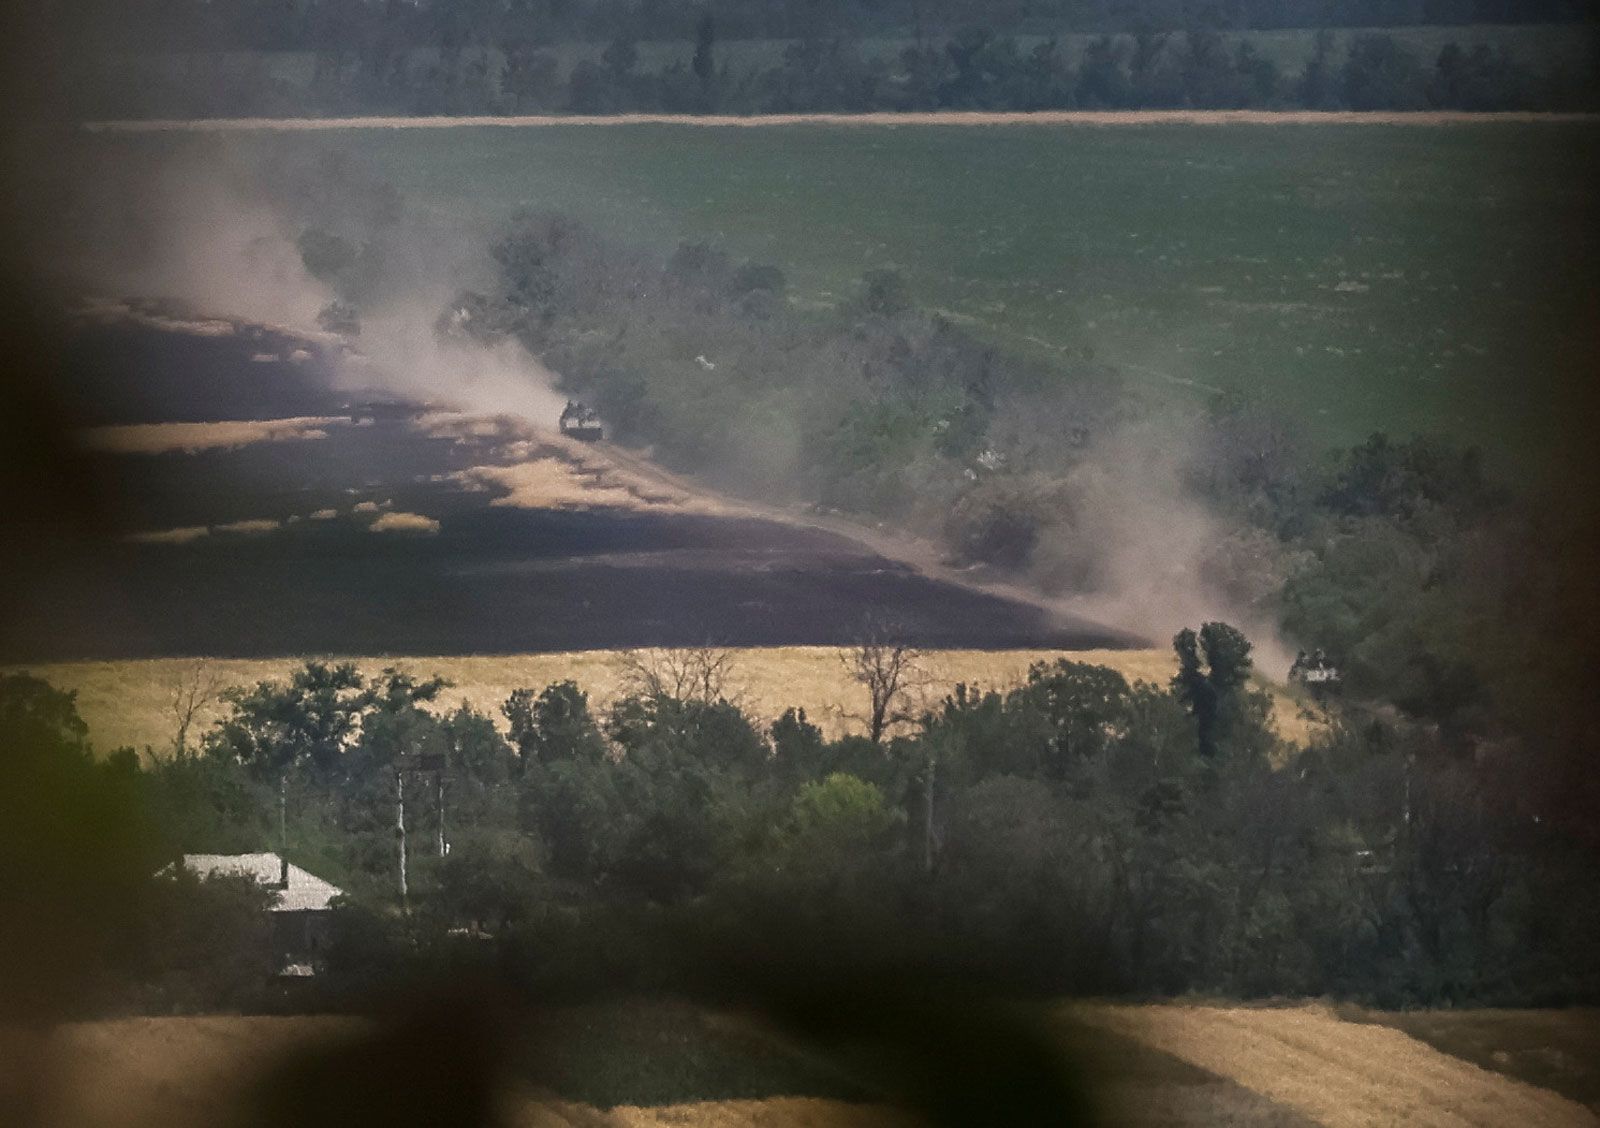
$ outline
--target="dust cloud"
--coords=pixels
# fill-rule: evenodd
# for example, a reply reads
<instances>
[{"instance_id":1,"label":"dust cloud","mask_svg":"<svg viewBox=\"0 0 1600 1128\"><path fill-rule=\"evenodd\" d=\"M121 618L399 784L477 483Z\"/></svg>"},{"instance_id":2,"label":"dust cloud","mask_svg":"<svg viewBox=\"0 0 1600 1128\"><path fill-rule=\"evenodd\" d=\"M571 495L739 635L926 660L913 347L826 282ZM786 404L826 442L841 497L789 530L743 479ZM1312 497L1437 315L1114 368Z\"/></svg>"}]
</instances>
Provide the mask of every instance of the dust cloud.
<instances>
[{"instance_id":1,"label":"dust cloud","mask_svg":"<svg viewBox=\"0 0 1600 1128\"><path fill-rule=\"evenodd\" d=\"M1141 633L1160 643L1181 627L1219 620L1238 626L1253 641L1258 668L1276 678L1286 676L1294 651L1280 636L1270 605L1274 585L1272 549L1218 516L1196 492L1190 480L1195 457L1192 441L1169 422L1128 424L1095 443L1067 479L1067 502L1055 521L1047 522L1032 559L1032 577L1072 613Z\"/></svg>"},{"instance_id":2,"label":"dust cloud","mask_svg":"<svg viewBox=\"0 0 1600 1128\"><path fill-rule=\"evenodd\" d=\"M461 287L489 268L485 239L387 215L383 186L355 178L341 168L261 169L221 148L203 147L200 151L157 158L117 152L83 155L51 269L89 315L134 317L201 334L229 333L233 321L261 325L320 341L337 384L480 414L506 414L552 428L565 401L554 389L555 376L514 340L488 347L436 333L437 318ZM338 302L350 302L338 279L319 278L309 267L302 240L325 221L375 262L352 286L359 286L359 331L348 339L328 330L325 314ZM127 299L158 303L161 314L128 308ZM329 205L326 199L342 194L357 198Z\"/></svg>"},{"instance_id":3,"label":"dust cloud","mask_svg":"<svg viewBox=\"0 0 1600 1128\"><path fill-rule=\"evenodd\" d=\"M296 210L293 171L254 169L207 146L207 158L180 157L102 177L79 210L81 237L68 262L84 294L171 299L208 318L242 318L321 339L336 382L353 390L378 390L435 408L437 426L498 427L497 418L520 421L549 434L564 404L556 376L514 339L490 345L438 331L441 316L464 289L492 286L489 233L387 213L381 191L348 170L302 172L298 198L320 200L321 215ZM1281 676L1293 651L1279 637L1264 594L1272 589L1270 552L1212 513L1186 482L1192 453L1178 425L1146 423L1125 426L1098 442L1066 472L1061 511L1047 514L1025 577L1038 603L1162 642L1180 627L1217 619L1235 623L1256 641L1261 669ZM461 475L464 486L507 491L503 504L598 504L682 508L689 502L629 477L619 461L604 475L543 450ZM321 324L331 304L350 297L307 267L305 232L325 221L376 263L366 271L356 308L360 332L341 338ZM430 532L397 513L374 531ZM189 531L168 530L155 536L178 537Z\"/></svg>"},{"instance_id":4,"label":"dust cloud","mask_svg":"<svg viewBox=\"0 0 1600 1128\"><path fill-rule=\"evenodd\" d=\"M296 246L293 225L252 188L242 170L197 155L161 161L93 162L80 168L68 209L63 252L56 264L70 286L93 297L164 299L214 317L223 316L305 331L315 329L318 312L334 299L330 288L309 275Z\"/></svg>"},{"instance_id":5,"label":"dust cloud","mask_svg":"<svg viewBox=\"0 0 1600 1128\"><path fill-rule=\"evenodd\" d=\"M556 376L517 342L509 339L490 347L441 337L433 330L439 311L446 308L447 294L440 292L433 301L413 300L364 318L356 353L346 356L339 378L355 386L379 387L407 399L444 406L472 416L508 416L553 430L566 399L555 390Z\"/></svg>"}]
</instances>

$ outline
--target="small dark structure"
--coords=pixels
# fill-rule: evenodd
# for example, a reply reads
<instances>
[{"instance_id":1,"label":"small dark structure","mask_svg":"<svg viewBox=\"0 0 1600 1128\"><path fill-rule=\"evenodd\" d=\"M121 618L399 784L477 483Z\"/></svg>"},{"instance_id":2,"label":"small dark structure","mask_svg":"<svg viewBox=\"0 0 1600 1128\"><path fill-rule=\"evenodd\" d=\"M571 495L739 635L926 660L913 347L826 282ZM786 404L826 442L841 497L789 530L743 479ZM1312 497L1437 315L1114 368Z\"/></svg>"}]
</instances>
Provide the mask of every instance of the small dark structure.
<instances>
[{"instance_id":1,"label":"small dark structure","mask_svg":"<svg viewBox=\"0 0 1600 1128\"><path fill-rule=\"evenodd\" d=\"M604 437L604 431L597 414L585 404L569 399L560 417L559 425L561 433L565 436L586 442L601 441Z\"/></svg>"}]
</instances>

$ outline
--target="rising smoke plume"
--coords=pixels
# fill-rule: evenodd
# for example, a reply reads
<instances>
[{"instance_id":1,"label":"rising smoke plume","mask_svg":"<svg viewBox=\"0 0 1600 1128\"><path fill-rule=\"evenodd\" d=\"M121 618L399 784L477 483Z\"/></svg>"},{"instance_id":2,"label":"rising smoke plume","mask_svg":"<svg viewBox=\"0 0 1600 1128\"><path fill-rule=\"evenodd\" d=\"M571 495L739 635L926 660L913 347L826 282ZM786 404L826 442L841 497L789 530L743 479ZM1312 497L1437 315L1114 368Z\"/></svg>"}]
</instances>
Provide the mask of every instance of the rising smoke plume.
<instances>
[{"instance_id":1,"label":"rising smoke plume","mask_svg":"<svg viewBox=\"0 0 1600 1128\"><path fill-rule=\"evenodd\" d=\"M1273 538L1219 517L1196 492L1192 480L1196 454L1191 435L1163 420L1124 425L1093 444L1065 481L1068 504L1045 525L1031 562L1034 579L1072 612L1142 634L1159 643L1181 627L1220 619L1240 627L1256 645L1257 666L1276 677L1285 674L1294 651L1279 635L1272 600L1282 581L1280 550Z\"/></svg>"}]
</instances>

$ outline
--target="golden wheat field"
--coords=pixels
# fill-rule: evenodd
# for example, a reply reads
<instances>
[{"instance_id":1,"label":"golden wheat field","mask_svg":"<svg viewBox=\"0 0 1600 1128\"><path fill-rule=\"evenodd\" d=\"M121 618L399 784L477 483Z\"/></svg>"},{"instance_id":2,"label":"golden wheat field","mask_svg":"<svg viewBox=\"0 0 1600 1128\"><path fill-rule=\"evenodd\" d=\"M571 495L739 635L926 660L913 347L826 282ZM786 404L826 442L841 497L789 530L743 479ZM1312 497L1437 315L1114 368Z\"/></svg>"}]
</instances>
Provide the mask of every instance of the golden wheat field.
<instances>
[{"instance_id":1,"label":"golden wheat field","mask_svg":"<svg viewBox=\"0 0 1600 1128\"><path fill-rule=\"evenodd\" d=\"M276 659L164 659L46 664L18 667L74 692L96 748L107 750L127 746L160 754L170 749L176 732L175 695L198 682L218 687L285 678L304 658ZM370 673L395 665L420 676L441 675L452 684L440 703L450 708L464 701L500 721L499 708L513 690L572 679L590 695L591 705L601 711L636 684L630 670L638 663L655 664L662 652L585 651L566 653L481 656L404 657L363 656L348 658ZM824 646L727 650L727 695L763 723L776 719L787 707L799 707L830 736L861 730L866 693L851 681L842 651ZM1064 657L1114 668L1130 680L1165 685L1175 669L1170 649L1063 651L1039 650L951 650L926 652L912 694L915 707L934 705L959 683L1004 690L1024 682L1030 664ZM1318 721L1284 687L1268 685L1274 699L1274 723L1285 740L1303 745L1318 728ZM225 706L214 697L197 711L191 737L220 717Z\"/></svg>"},{"instance_id":2,"label":"golden wheat field","mask_svg":"<svg viewBox=\"0 0 1600 1128\"><path fill-rule=\"evenodd\" d=\"M1591 1108L1555 1093L1445 1054L1386 1025L1343 1021L1327 1006L1259 1007L1069 1004L1059 1014L1132 1049L1084 1061L1096 1089L1123 1111L1107 1118L1117 1124L1206 1125L1405 1125L1555 1128L1600 1124ZM155 1124L173 1128L225 1123L230 1109L289 1053L361 1037L371 1027L354 1019L212 1016L181 1018L139 1018L68 1024L41 1040L12 1032L5 1038L0 1090L25 1080L44 1109L41 1125L119 1128ZM522 1089L504 1095L503 1122L528 1128L653 1128L668 1125L707 1125L716 1128L904 1128L911 1120L883 1106L797 1097L601 1109ZM1517 1014L1564 1013L1593 1033L1600 1012L1518 1012L1464 1011L1451 1014L1454 1021L1474 1026L1483 1038L1519 1039Z\"/></svg>"},{"instance_id":3,"label":"golden wheat field","mask_svg":"<svg viewBox=\"0 0 1600 1128\"><path fill-rule=\"evenodd\" d=\"M1075 1007L1084 1023L1122 1034L1207 1071L1224 1076L1315 1123L1341 1128L1394 1124L1434 1126L1522 1126L1593 1125L1600 1122L1593 1111L1578 1102L1444 1053L1389 1026L1343 1021L1326 1006L1312 1005L1285 1008L1149 1006ZM1493 1022L1493 1012L1475 1012L1481 1021Z\"/></svg>"}]
</instances>

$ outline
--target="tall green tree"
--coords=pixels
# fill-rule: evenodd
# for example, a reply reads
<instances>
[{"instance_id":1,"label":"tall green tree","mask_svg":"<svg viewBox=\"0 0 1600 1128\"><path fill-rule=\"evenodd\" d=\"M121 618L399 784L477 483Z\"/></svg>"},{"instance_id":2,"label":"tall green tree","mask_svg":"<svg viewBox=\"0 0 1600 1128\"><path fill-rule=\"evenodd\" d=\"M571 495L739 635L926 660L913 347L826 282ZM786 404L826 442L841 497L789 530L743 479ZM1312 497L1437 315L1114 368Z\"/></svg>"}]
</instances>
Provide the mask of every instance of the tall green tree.
<instances>
[{"instance_id":1,"label":"tall green tree","mask_svg":"<svg viewBox=\"0 0 1600 1128\"><path fill-rule=\"evenodd\" d=\"M1125 728L1129 713L1130 688L1122 674L1106 667L1063 659L1050 664L1038 663L1031 665L1023 695L1047 717L1051 730L1052 771L1059 776L1077 762L1102 757Z\"/></svg>"},{"instance_id":2,"label":"tall green tree","mask_svg":"<svg viewBox=\"0 0 1600 1128\"><path fill-rule=\"evenodd\" d=\"M597 761L606 755L605 739L589 707L587 696L574 681L550 684L536 695L530 688L516 689L502 706L502 712L508 721L510 738L523 765L549 764L565 760Z\"/></svg>"},{"instance_id":3,"label":"tall green tree","mask_svg":"<svg viewBox=\"0 0 1600 1128\"><path fill-rule=\"evenodd\" d=\"M1171 683L1173 693L1189 710L1196 724L1198 751L1207 759L1217 757L1223 738L1239 717L1252 666L1251 645L1241 632L1225 623L1209 622L1203 625L1198 635L1187 627L1174 636L1174 647L1180 665Z\"/></svg>"},{"instance_id":4,"label":"tall green tree","mask_svg":"<svg viewBox=\"0 0 1600 1128\"><path fill-rule=\"evenodd\" d=\"M231 710L204 739L208 754L240 762L264 778L276 778L301 765L326 778L336 773L359 734L362 716L373 701L366 682L353 663L330 664L312 661L294 672L287 683L267 680L250 687L232 688L222 695Z\"/></svg>"}]
</instances>

